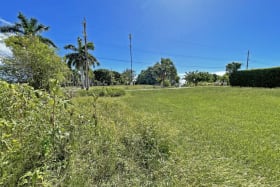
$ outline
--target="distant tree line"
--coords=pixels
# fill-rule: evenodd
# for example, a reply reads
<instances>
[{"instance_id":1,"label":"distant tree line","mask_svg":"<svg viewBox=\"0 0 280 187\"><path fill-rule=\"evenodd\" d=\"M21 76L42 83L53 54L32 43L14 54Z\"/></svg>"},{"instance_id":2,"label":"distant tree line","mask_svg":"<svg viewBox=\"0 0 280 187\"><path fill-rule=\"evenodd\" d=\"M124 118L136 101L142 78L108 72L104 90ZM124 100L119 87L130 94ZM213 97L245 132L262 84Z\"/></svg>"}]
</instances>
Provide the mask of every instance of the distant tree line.
<instances>
[{"instance_id":1,"label":"distant tree line","mask_svg":"<svg viewBox=\"0 0 280 187\"><path fill-rule=\"evenodd\" d=\"M175 65L171 59L167 58L163 58L158 62L144 70L136 77L135 72L127 69L120 73L116 71L101 69L94 70L100 63L88 50L93 51L95 47L93 42L89 42L85 45L81 38L77 36L77 45L69 44L64 46L64 49L71 51L62 58L57 53L57 47L50 39L42 37L41 32L48 31L49 27L39 23L37 19L33 18L28 19L22 13L18 13L18 21L13 25L4 26L0 27L0 32L5 33L14 33L10 37L5 40L5 44L11 49L13 56L4 58L0 67L0 79L10 82L27 83L37 89L42 89L49 90L49 79L57 79L65 86L81 86L83 89L88 83L91 85L127 85L131 83L131 76L134 84L140 84L159 85L163 87L178 85L180 80ZM231 82L235 85L243 85L237 81L245 81L235 76L241 67L241 63L233 62L226 65L226 74L221 76L207 72L191 71L186 73L184 77L188 85L192 84L197 86L200 82L215 83L213 82L229 83L229 76L235 79ZM263 75L269 71L264 71ZM86 63L90 67L88 69ZM246 85L254 85L249 83Z\"/></svg>"},{"instance_id":2,"label":"distant tree line","mask_svg":"<svg viewBox=\"0 0 280 187\"><path fill-rule=\"evenodd\" d=\"M215 83L219 82L222 86L222 84L227 84L228 80L228 76L226 75L221 76L216 74L212 74L208 72L190 71L185 73L184 80L186 81L186 85L193 85L197 86L198 84L202 82L207 83Z\"/></svg>"}]
</instances>

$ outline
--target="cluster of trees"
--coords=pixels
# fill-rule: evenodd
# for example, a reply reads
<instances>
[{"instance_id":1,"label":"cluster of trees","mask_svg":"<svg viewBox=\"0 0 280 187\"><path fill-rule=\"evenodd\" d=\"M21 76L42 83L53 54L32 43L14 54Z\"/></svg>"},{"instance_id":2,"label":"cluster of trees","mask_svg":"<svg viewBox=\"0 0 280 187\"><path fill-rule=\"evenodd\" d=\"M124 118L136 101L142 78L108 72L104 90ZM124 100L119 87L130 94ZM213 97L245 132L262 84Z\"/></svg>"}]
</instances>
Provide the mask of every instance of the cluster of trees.
<instances>
[{"instance_id":1,"label":"cluster of trees","mask_svg":"<svg viewBox=\"0 0 280 187\"><path fill-rule=\"evenodd\" d=\"M62 82L66 85L79 85L83 88L87 88L91 85L107 85L130 84L132 76L135 78L135 72L128 69L121 73L105 69L93 70L94 67L99 65L98 61L88 50L93 51L95 48L93 42L89 42L85 45L80 37L77 38L77 45L69 44L64 46L64 49L71 51L62 58L57 55L56 46L52 41L41 36L42 31L46 31L50 28L40 23L34 18L27 19L21 12L18 16L19 21L13 25L5 26L0 27L0 32L7 33L15 33L5 40L5 44L12 50L14 56L4 59L0 69L0 78L10 82L28 83L36 89L44 89L48 90L50 79L56 79ZM161 85L163 87L178 84L180 79L175 66L171 59L167 58L161 58L161 60L145 70L142 70L134 82L138 84ZM241 67L240 63L234 62L226 65L226 75L220 76L206 72L201 72L195 71L186 73L184 78L188 83L197 85L200 82L214 82L219 81L224 82L228 82L228 76L237 71Z\"/></svg>"},{"instance_id":2,"label":"cluster of trees","mask_svg":"<svg viewBox=\"0 0 280 187\"><path fill-rule=\"evenodd\" d=\"M142 70L140 74L138 76L136 82L138 84L147 84L151 85L160 84L162 87L171 85L173 86L179 83L180 78L179 77L177 73L177 70L173 62L168 58L161 58L161 61L156 63L154 66L150 67L149 66L146 70Z\"/></svg>"},{"instance_id":3,"label":"cluster of trees","mask_svg":"<svg viewBox=\"0 0 280 187\"><path fill-rule=\"evenodd\" d=\"M73 52L66 54L64 59L57 55L57 49L55 44L50 40L41 36L42 31L46 31L50 28L42 24L38 23L37 19L33 18L28 19L20 12L18 16L19 21L13 25L4 26L0 27L0 32L5 33L13 33L9 38L5 40L5 44L12 50L13 56L2 59L2 64L0 68L0 78L10 82L28 83L37 89L49 89L49 79L55 79L61 82L67 82L67 78L76 83L80 82L83 88L87 85L90 73L86 65L93 66L100 64L94 56L87 52L87 50L94 50L94 45L92 42L88 42L86 46L82 42L81 38L78 37L77 47L71 44L65 46L64 48Z\"/></svg>"},{"instance_id":4,"label":"cluster of trees","mask_svg":"<svg viewBox=\"0 0 280 187\"><path fill-rule=\"evenodd\" d=\"M119 72L106 69L98 69L93 71L94 78L92 83L95 85L126 85L130 84L131 74L131 70L129 69L127 69L121 73L119 73ZM135 77L135 75L134 71L132 71L133 75L131 76Z\"/></svg>"},{"instance_id":5,"label":"cluster of trees","mask_svg":"<svg viewBox=\"0 0 280 187\"><path fill-rule=\"evenodd\" d=\"M42 24L38 23L37 19L33 18L28 19L20 12L18 16L19 21L13 25L5 26L0 27L0 32L7 33L13 33L12 36L5 40L5 44L12 50L13 56L4 59L3 63L0 67L0 78L10 82L28 83L37 89L44 89L48 90L50 79L57 79L65 85L79 85L83 88L88 88L89 85L105 85L130 84L132 76L135 84L159 84L162 86L174 85L179 82L179 79L176 68L173 62L167 58L163 58L153 66L147 69L142 71L136 80L135 72L128 69L121 73L104 69L93 70L94 67L99 65L98 60L91 54L87 51L92 51L95 49L93 42L89 42L85 45L80 37L77 38L77 45L69 44L64 46L64 49L71 51L62 58L57 55L56 45L49 39L42 37L41 33L48 30L50 28Z\"/></svg>"},{"instance_id":6,"label":"cluster of trees","mask_svg":"<svg viewBox=\"0 0 280 187\"><path fill-rule=\"evenodd\" d=\"M217 83L224 84L228 84L229 82L229 76L234 73L238 71L241 67L241 63L235 62L233 62L226 65L226 72L225 74L221 76L216 74L212 74L208 72L204 72L194 71L186 72L184 79L185 80L187 85L192 85L190 84L197 85L201 82L214 83L219 82Z\"/></svg>"},{"instance_id":7,"label":"cluster of trees","mask_svg":"<svg viewBox=\"0 0 280 187\"><path fill-rule=\"evenodd\" d=\"M185 80L187 85L192 85L190 84L198 85L199 82L206 82L210 83L221 82L227 82L228 80L228 76L226 75L221 76L216 74L212 74L208 72L190 71L192 72L186 72L185 77L184 75L184 80Z\"/></svg>"}]
</instances>

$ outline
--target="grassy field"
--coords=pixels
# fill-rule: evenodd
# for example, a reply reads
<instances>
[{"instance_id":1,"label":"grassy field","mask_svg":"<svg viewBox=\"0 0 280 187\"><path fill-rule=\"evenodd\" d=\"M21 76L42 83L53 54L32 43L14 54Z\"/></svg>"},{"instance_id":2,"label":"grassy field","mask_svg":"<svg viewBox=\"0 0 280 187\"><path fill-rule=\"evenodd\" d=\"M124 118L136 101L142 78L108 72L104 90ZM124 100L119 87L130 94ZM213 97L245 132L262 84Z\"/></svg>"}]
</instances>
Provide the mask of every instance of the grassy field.
<instances>
[{"instance_id":1,"label":"grassy field","mask_svg":"<svg viewBox=\"0 0 280 187\"><path fill-rule=\"evenodd\" d=\"M10 85L4 82L0 82L0 186L119 186L260 186L280 186L280 138L279 133L280 89L241 88L223 87L201 87L170 89L160 89L137 87L131 89L115 87L107 87L93 88L88 91L76 90L74 94L70 94L73 90L64 90L64 95L57 86L49 93L36 90L26 85Z\"/></svg>"},{"instance_id":2,"label":"grassy field","mask_svg":"<svg viewBox=\"0 0 280 187\"><path fill-rule=\"evenodd\" d=\"M125 97L109 99L112 104L117 102L123 104L126 108L123 112L125 114L129 107L129 112L135 113L139 116L149 116L148 119L159 126L162 126L162 133L172 141L171 152L179 158L180 163L176 163L182 175L178 184L196 186L280 186L280 128L279 124L280 118L279 114L280 108L280 89L264 89L217 87L192 88L188 89L139 91L128 92ZM134 115L129 114L128 118ZM119 118L123 115L119 114Z\"/></svg>"}]
</instances>

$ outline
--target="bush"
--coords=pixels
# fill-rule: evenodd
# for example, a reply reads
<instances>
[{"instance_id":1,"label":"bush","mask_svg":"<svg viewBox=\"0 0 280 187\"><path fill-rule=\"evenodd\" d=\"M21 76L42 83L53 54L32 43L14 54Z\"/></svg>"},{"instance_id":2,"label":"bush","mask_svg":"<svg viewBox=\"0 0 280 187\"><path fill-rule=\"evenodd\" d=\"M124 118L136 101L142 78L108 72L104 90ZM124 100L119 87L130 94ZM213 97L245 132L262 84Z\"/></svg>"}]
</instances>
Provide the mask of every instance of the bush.
<instances>
[{"instance_id":1,"label":"bush","mask_svg":"<svg viewBox=\"0 0 280 187\"><path fill-rule=\"evenodd\" d=\"M169 80L164 80L163 83L163 87L169 87L171 85Z\"/></svg>"},{"instance_id":2,"label":"bush","mask_svg":"<svg viewBox=\"0 0 280 187\"><path fill-rule=\"evenodd\" d=\"M13 85L0 81L0 145L1 156L0 165L1 170L0 175L0 186L37 186L41 184L52 186L54 184L59 182L66 172L67 164L69 160L71 146L69 142L72 131L72 127L70 120L71 108L67 101L57 95L51 94L37 90L35 90L31 87L26 85Z\"/></svg>"},{"instance_id":3,"label":"bush","mask_svg":"<svg viewBox=\"0 0 280 187\"><path fill-rule=\"evenodd\" d=\"M89 90L81 90L77 91L76 97L77 96L82 96L80 97L88 96L109 97L117 97L125 95L125 90L120 88L104 87L100 88L92 88Z\"/></svg>"},{"instance_id":4,"label":"bush","mask_svg":"<svg viewBox=\"0 0 280 187\"><path fill-rule=\"evenodd\" d=\"M266 87L271 88L280 86L280 67L275 67L277 68L261 69L249 70L239 71L232 73L229 78L230 78L230 84L233 86L253 87Z\"/></svg>"},{"instance_id":5,"label":"bush","mask_svg":"<svg viewBox=\"0 0 280 187\"><path fill-rule=\"evenodd\" d=\"M98 101L89 97L77 97L69 101L64 99L57 86L57 82L51 80L50 94L32 88L26 85L13 85L0 81L0 180L0 186L128 186L163 186L174 185L181 171L175 170L177 160L173 159L171 148L171 140L163 132L162 124L153 123L150 119L142 115L138 116L136 112L112 100L102 98ZM99 89L100 93L110 95L119 95L111 89Z\"/></svg>"}]
</instances>

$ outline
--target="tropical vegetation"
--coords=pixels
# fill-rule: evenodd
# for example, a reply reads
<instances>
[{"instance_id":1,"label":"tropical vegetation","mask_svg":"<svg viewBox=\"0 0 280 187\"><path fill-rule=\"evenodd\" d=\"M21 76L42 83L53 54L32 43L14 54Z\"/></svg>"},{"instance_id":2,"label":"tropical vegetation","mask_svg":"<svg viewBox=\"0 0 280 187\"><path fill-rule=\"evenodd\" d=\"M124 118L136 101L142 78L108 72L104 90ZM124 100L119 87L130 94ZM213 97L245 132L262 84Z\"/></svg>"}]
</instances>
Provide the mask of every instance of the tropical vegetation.
<instances>
[{"instance_id":1,"label":"tropical vegetation","mask_svg":"<svg viewBox=\"0 0 280 187\"><path fill-rule=\"evenodd\" d=\"M69 71L66 65L63 61L62 58L57 55L55 49L41 42L40 38L36 37L26 36L11 36L5 40L6 45L12 50L13 56L4 59L3 64L0 68L0 72L2 79L6 80L9 82L28 83L36 89L42 89L49 90L49 79L56 79L63 82Z\"/></svg>"},{"instance_id":2,"label":"tropical vegetation","mask_svg":"<svg viewBox=\"0 0 280 187\"><path fill-rule=\"evenodd\" d=\"M1 26L0 28L0 32L12 34L13 33L17 35L30 36L34 37L35 36L39 38L42 42L48 45L56 48L56 46L51 40L40 35L41 32L50 30L49 29L49 27L39 23L37 19L33 18L28 19L27 17L20 12L19 11L18 17L19 21L12 25Z\"/></svg>"},{"instance_id":3,"label":"tropical vegetation","mask_svg":"<svg viewBox=\"0 0 280 187\"><path fill-rule=\"evenodd\" d=\"M104 87L104 85L131 84L131 79L135 79L135 72L130 68L121 73L104 69L94 70L86 66L90 64L93 68L98 63L97 59L86 50L94 48L93 42L83 44L82 39L78 37L78 45L66 45L65 49L73 51L63 58L59 57L53 44L41 38L39 32L49 29L33 18L27 19L20 13L18 17L21 21L11 26L0 27L1 31L16 33L5 40L5 44L12 50L13 56L5 58L0 68L0 78L6 81L0 81L0 186L145 186L279 186L280 177L279 173L280 141L279 131L280 89L222 87L204 87L165 89L160 88L178 84L179 79L175 65L171 59L163 58L153 66L141 72L136 81L139 84L150 84L159 86L120 86ZM222 77L206 72L186 72L185 81L192 83L222 81L229 76L231 81L250 83L254 80L265 86L271 80L273 84L279 82L279 68L265 69L254 71L239 71L241 64L234 61L226 66L226 75ZM68 85L69 81L76 84L80 83L89 89L83 90L72 87L61 87ZM103 84L99 87L89 88L89 79L94 84Z\"/></svg>"},{"instance_id":4,"label":"tropical vegetation","mask_svg":"<svg viewBox=\"0 0 280 187\"><path fill-rule=\"evenodd\" d=\"M95 65L99 65L99 63L95 57L86 51L89 50L94 50L94 45L92 42L88 42L86 46L82 43L82 40L79 36L77 39L77 46L75 46L71 44L69 44L64 47L65 49L73 51L72 53L65 54L66 62L67 63L69 68L75 67L79 72L81 77L82 87L83 88L85 88L85 86L88 90L89 84L89 79L88 75L89 73L89 69L87 69L87 66L90 66L95 67Z\"/></svg>"}]
</instances>

